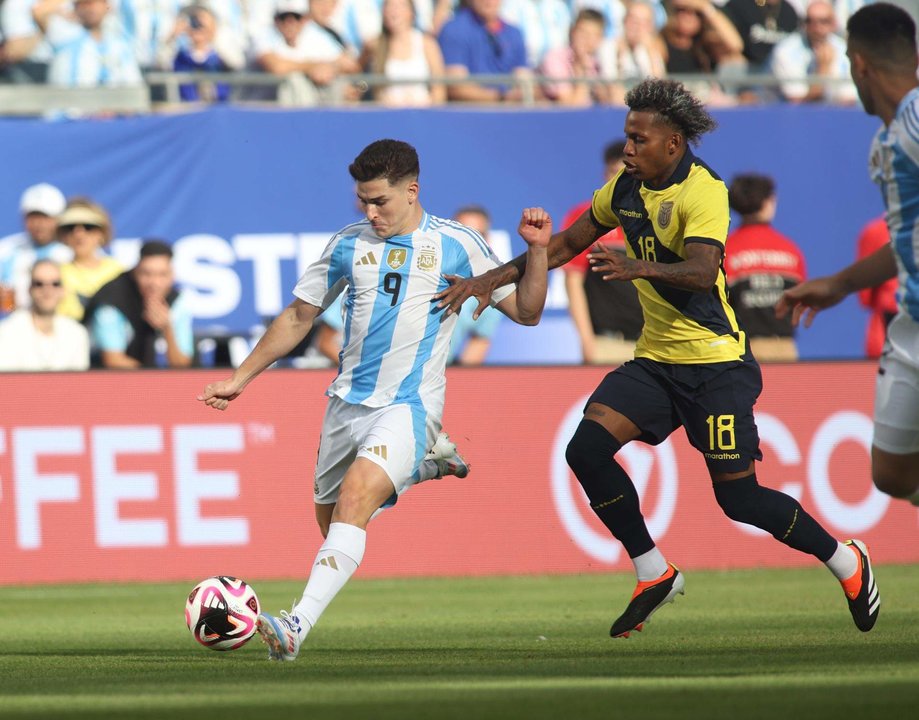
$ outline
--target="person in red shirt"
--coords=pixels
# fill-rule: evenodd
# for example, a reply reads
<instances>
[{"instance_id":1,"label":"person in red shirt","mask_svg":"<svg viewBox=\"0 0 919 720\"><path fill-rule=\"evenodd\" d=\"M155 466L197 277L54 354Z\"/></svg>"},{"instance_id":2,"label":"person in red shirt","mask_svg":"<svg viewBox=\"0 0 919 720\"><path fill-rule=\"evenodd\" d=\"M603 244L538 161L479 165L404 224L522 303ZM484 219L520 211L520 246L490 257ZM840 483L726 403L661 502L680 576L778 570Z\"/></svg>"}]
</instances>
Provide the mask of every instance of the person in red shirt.
<instances>
[{"instance_id":1,"label":"person in red shirt","mask_svg":"<svg viewBox=\"0 0 919 720\"><path fill-rule=\"evenodd\" d=\"M896 295L898 284L897 278L893 277L877 286L858 291L858 298L861 304L871 312L866 333L865 355L869 358L880 358L886 336L887 325L897 312L897 302ZM890 239L888 228L885 217L881 216L867 224L859 235L857 249L857 259L861 260L889 243Z\"/></svg>"},{"instance_id":2,"label":"person in red shirt","mask_svg":"<svg viewBox=\"0 0 919 720\"><path fill-rule=\"evenodd\" d=\"M764 362L785 362L798 360L798 354L791 318L776 318L774 310L775 304L785 290L803 281L806 276L805 259L799 247L789 238L775 230L772 224L776 213L777 201L774 180L770 177L753 173L738 175L732 180L729 190L729 205L741 218L741 226L727 237L725 267L730 302L749 340L754 356Z\"/></svg>"},{"instance_id":3,"label":"person in red shirt","mask_svg":"<svg viewBox=\"0 0 919 720\"><path fill-rule=\"evenodd\" d=\"M635 345L643 326L642 312L633 283L605 282L598 274L589 272L587 255L595 246L590 246L563 266L570 315L580 337L583 362L587 364L605 364L618 365L633 358ZM625 142L621 140L608 144L604 150L605 180L610 181L622 168ZM624 239L621 227L612 230L598 241L611 250L625 253ZM569 228L591 205L591 199L574 206L564 217L562 229Z\"/></svg>"}]
</instances>

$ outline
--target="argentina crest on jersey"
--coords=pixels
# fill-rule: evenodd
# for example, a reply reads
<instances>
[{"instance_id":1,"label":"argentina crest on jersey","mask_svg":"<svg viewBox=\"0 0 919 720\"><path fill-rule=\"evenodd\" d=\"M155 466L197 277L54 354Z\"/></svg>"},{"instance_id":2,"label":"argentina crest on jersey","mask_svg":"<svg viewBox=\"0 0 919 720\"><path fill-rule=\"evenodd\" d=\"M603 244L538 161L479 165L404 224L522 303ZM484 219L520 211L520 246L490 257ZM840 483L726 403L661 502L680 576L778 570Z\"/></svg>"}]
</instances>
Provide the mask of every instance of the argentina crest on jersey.
<instances>
[{"instance_id":1,"label":"argentina crest on jersey","mask_svg":"<svg viewBox=\"0 0 919 720\"><path fill-rule=\"evenodd\" d=\"M425 272L432 272L437 270L437 260L438 250L436 246L426 242L420 246L416 254L416 266L418 270Z\"/></svg>"}]
</instances>

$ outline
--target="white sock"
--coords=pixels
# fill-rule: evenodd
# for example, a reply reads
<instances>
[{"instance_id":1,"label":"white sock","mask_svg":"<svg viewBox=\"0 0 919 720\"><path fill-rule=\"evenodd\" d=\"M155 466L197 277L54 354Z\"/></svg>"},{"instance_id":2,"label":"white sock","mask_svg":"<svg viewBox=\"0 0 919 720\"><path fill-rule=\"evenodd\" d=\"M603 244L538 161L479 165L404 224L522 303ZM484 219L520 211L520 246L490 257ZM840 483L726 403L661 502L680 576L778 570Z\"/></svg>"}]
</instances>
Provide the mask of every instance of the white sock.
<instances>
[{"instance_id":1,"label":"white sock","mask_svg":"<svg viewBox=\"0 0 919 720\"><path fill-rule=\"evenodd\" d=\"M632 559L638 581L643 582L654 580L662 576L668 569L668 565L664 557L656 546L649 551Z\"/></svg>"},{"instance_id":2,"label":"white sock","mask_svg":"<svg viewBox=\"0 0 919 720\"><path fill-rule=\"evenodd\" d=\"M858 569L858 559L852 547L839 543L833 556L825 564L838 580L845 580L852 576Z\"/></svg>"},{"instance_id":3,"label":"white sock","mask_svg":"<svg viewBox=\"0 0 919 720\"><path fill-rule=\"evenodd\" d=\"M331 523L327 537L316 556L310 576L301 599L292 610L300 618L306 621L306 626L301 624L301 640L317 622L328 605L357 569L363 557L366 541L366 530L344 523Z\"/></svg>"}]
</instances>

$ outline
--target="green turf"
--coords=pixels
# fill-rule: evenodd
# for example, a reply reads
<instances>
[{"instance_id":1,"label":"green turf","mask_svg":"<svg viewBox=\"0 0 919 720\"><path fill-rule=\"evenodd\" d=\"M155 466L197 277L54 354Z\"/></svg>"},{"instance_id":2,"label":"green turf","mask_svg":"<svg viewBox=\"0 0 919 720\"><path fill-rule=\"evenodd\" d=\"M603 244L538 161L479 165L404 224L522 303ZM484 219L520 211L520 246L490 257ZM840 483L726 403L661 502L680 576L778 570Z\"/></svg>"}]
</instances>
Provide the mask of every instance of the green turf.
<instances>
[{"instance_id":1,"label":"green turf","mask_svg":"<svg viewBox=\"0 0 919 720\"><path fill-rule=\"evenodd\" d=\"M876 569L884 603L878 625L870 634L859 633L851 622L842 592L824 569L693 572L687 576L687 595L661 610L643 633L615 641L607 636L610 621L624 605L634 583L630 575L444 580L352 581L327 612L296 663L269 663L258 640L233 653L216 653L197 646L184 627L182 607L189 584L0 588L0 717L235 718L464 718L642 719L655 718L856 720L919 717L919 566L883 566ZM301 583L256 583L265 609L287 608L303 587Z\"/></svg>"}]
</instances>

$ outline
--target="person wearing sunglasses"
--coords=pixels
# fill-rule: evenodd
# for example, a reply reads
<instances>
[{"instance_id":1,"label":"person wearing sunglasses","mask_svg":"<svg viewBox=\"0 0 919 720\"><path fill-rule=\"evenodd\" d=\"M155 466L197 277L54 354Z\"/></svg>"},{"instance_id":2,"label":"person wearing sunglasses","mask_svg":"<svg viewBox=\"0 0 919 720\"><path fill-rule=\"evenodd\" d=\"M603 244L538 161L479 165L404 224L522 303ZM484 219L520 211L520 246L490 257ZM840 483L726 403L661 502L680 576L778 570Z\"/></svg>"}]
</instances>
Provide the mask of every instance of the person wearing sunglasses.
<instances>
[{"instance_id":1,"label":"person wearing sunglasses","mask_svg":"<svg viewBox=\"0 0 919 720\"><path fill-rule=\"evenodd\" d=\"M846 55L846 41L837 34L838 26L833 5L826 0L813 0L807 7L802 29L779 42L773 50L772 67L775 76L783 81L780 87L784 99L792 103L813 102L822 102L840 105L854 105L857 99L857 91L850 77L849 61ZM816 82L808 82L803 79L809 76L819 78Z\"/></svg>"},{"instance_id":2,"label":"person wearing sunglasses","mask_svg":"<svg viewBox=\"0 0 919 720\"><path fill-rule=\"evenodd\" d=\"M60 267L52 260L45 259L37 261L31 270L29 292L30 306L15 311L0 323L0 371L65 371L84 370L89 367L89 339L87 330L79 323L56 312L64 296Z\"/></svg>"},{"instance_id":3,"label":"person wearing sunglasses","mask_svg":"<svg viewBox=\"0 0 919 720\"><path fill-rule=\"evenodd\" d=\"M120 263L105 253L103 249L112 239L112 224L108 212L100 205L85 197L78 197L70 200L66 209L58 218L58 237L73 251L73 260L60 266L66 294L59 309L61 313L76 320L82 320L88 300L105 284L119 275L124 269Z\"/></svg>"}]
</instances>

